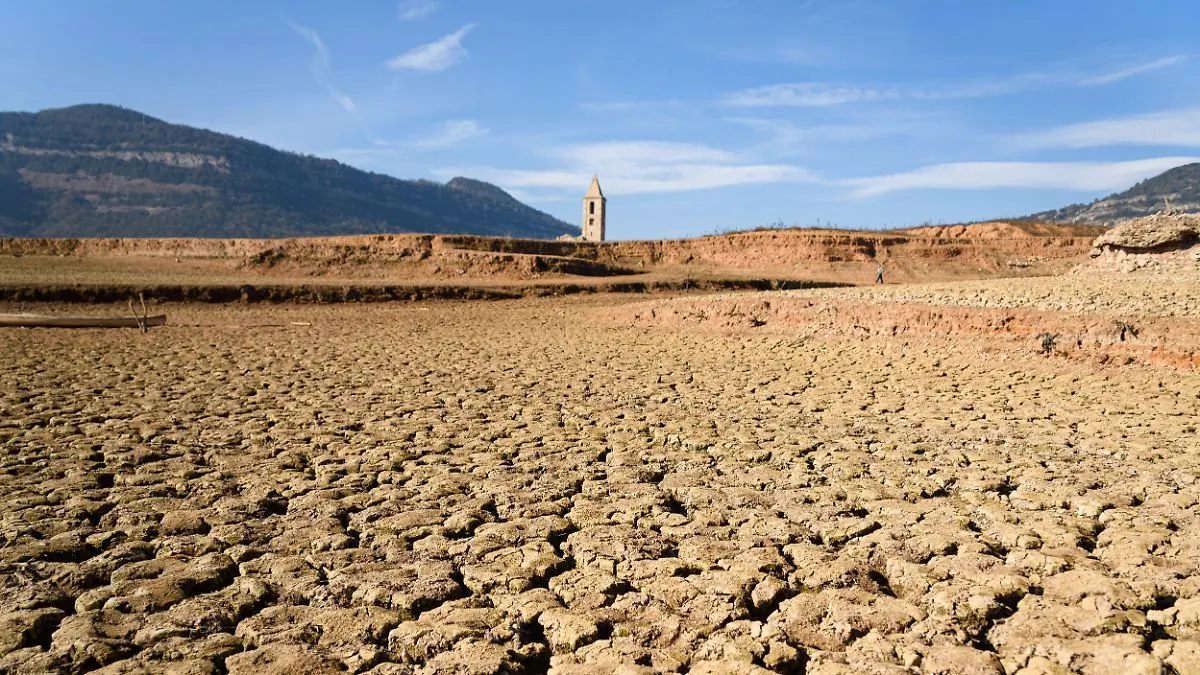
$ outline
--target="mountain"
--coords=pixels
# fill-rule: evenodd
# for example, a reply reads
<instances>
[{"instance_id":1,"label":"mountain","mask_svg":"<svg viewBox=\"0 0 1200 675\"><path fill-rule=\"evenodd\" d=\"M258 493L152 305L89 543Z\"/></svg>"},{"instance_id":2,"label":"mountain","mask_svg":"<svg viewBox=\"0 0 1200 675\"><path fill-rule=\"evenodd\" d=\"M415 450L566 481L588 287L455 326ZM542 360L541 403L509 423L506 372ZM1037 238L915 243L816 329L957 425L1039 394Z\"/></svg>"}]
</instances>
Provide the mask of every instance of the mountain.
<instances>
[{"instance_id":1,"label":"mountain","mask_svg":"<svg viewBox=\"0 0 1200 675\"><path fill-rule=\"evenodd\" d=\"M1157 176L1141 181L1127 191L1111 195L1087 204L1075 204L1061 209L1034 214L1028 219L1072 223L1101 223L1108 224L1127 219L1152 215L1165 209L1167 199L1172 209L1179 212L1200 212L1200 163L1193 163L1171 169Z\"/></svg>"},{"instance_id":2,"label":"mountain","mask_svg":"<svg viewBox=\"0 0 1200 675\"><path fill-rule=\"evenodd\" d=\"M355 169L337 161L281 151L241 138L167 122L124 108L106 105L81 105L32 113L0 113L0 236L272 237L411 232L475 234L549 239L565 233L577 235L580 229L519 202L497 186L461 177L444 184L423 180L403 180Z\"/></svg>"}]
</instances>

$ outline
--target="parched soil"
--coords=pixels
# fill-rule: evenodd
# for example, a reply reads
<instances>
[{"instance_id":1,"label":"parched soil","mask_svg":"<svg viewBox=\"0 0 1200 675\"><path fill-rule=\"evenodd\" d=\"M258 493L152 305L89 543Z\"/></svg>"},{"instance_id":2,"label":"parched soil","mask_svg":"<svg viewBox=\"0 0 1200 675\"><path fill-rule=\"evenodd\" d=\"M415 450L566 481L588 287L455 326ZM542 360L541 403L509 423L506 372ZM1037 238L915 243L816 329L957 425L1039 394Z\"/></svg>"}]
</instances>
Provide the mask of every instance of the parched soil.
<instances>
[{"instance_id":1,"label":"parched soil","mask_svg":"<svg viewBox=\"0 0 1200 675\"><path fill-rule=\"evenodd\" d=\"M170 325L152 331L15 329L0 334L0 671L142 673L652 673L1185 673L1200 670L1200 463L1196 456L1200 372L1163 365L1101 363L1042 354L1025 342L986 342L930 333L845 335L790 327L658 325L631 317L696 297L644 304L611 295L502 301L356 305L170 305ZM897 293L972 312L991 295L946 287L778 292L740 298L871 305Z\"/></svg>"},{"instance_id":2,"label":"parched soil","mask_svg":"<svg viewBox=\"0 0 1200 675\"><path fill-rule=\"evenodd\" d=\"M1200 267L1186 273L1177 268L1169 277L1154 271L1142 274L1100 273L1082 267L1072 274L1052 277L792 291L763 294L730 294L637 303L616 309L610 314L616 320L642 326L692 327L730 331L751 330L830 339L912 338L931 337L985 344L1003 351L1033 350L1060 357L1129 364L1138 360L1200 369Z\"/></svg>"}]
</instances>

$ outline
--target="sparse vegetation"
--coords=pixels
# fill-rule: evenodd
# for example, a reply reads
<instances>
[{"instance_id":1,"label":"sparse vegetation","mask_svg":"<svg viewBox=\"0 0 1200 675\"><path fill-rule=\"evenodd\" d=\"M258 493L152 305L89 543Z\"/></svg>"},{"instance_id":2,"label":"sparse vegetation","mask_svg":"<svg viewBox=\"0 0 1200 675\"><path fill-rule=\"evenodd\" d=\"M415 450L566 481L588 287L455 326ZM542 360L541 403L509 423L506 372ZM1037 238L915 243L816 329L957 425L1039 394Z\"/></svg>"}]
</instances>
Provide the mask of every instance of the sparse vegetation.
<instances>
[{"instance_id":1,"label":"sparse vegetation","mask_svg":"<svg viewBox=\"0 0 1200 675\"><path fill-rule=\"evenodd\" d=\"M790 224L780 219L760 226L748 227L734 227L718 228L709 232L704 236L720 236L758 232L783 231L816 231L841 229L838 225L830 221L823 223L818 218L815 224L809 225L804 225L794 222Z\"/></svg>"},{"instance_id":2,"label":"sparse vegetation","mask_svg":"<svg viewBox=\"0 0 1200 675\"><path fill-rule=\"evenodd\" d=\"M1058 334L1045 332L1038 335L1037 337L1040 347L1040 352L1043 354L1048 354L1052 353L1056 345L1058 338Z\"/></svg>"},{"instance_id":3,"label":"sparse vegetation","mask_svg":"<svg viewBox=\"0 0 1200 675\"><path fill-rule=\"evenodd\" d=\"M1114 321L1115 328L1119 331L1119 340L1123 342L1129 337L1136 339L1138 336L1138 329L1131 324L1124 321L1116 320L1118 321Z\"/></svg>"}]
</instances>

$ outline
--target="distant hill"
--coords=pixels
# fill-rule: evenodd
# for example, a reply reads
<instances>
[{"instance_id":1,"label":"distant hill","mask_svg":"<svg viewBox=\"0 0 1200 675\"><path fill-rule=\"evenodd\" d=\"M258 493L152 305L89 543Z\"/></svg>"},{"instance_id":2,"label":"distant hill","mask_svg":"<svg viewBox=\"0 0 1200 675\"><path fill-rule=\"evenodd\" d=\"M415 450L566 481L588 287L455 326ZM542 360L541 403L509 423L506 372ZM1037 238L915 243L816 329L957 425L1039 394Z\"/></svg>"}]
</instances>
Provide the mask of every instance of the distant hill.
<instances>
[{"instance_id":1,"label":"distant hill","mask_svg":"<svg viewBox=\"0 0 1200 675\"><path fill-rule=\"evenodd\" d=\"M280 151L256 142L196 128L171 124L128 109L106 105L83 105L34 113L0 113L0 236L275 237L408 232L449 233L540 238L579 233L578 228L521 203L494 185L458 177L445 184L422 180L403 180L359 170L332 160Z\"/></svg>"},{"instance_id":2,"label":"distant hill","mask_svg":"<svg viewBox=\"0 0 1200 675\"><path fill-rule=\"evenodd\" d=\"M1028 219L1072 223L1111 224L1120 220L1151 215L1164 209L1166 198L1173 209L1182 212L1200 212L1200 163L1193 163L1171 169L1157 176L1145 180L1126 191L1108 196L1088 204L1076 204L1060 209L1031 215Z\"/></svg>"}]
</instances>

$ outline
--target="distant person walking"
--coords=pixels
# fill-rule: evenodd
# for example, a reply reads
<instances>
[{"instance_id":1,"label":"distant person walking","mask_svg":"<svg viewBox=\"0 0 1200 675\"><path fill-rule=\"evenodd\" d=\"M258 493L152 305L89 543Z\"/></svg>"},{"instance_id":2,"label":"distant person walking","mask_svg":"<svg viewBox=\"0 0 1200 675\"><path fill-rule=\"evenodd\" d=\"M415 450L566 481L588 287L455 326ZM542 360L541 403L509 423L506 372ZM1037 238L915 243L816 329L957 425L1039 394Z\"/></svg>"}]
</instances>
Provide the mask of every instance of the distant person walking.
<instances>
[{"instance_id":1,"label":"distant person walking","mask_svg":"<svg viewBox=\"0 0 1200 675\"><path fill-rule=\"evenodd\" d=\"M878 263L877 265L875 283L880 284L884 284L884 275L885 269L882 263Z\"/></svg>"}]
</instances>

